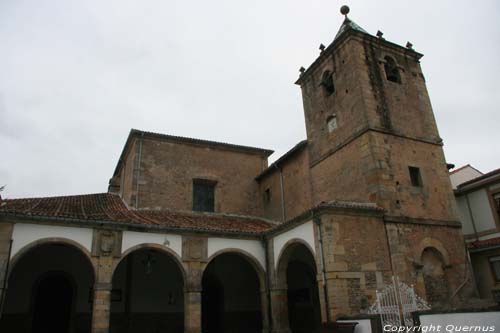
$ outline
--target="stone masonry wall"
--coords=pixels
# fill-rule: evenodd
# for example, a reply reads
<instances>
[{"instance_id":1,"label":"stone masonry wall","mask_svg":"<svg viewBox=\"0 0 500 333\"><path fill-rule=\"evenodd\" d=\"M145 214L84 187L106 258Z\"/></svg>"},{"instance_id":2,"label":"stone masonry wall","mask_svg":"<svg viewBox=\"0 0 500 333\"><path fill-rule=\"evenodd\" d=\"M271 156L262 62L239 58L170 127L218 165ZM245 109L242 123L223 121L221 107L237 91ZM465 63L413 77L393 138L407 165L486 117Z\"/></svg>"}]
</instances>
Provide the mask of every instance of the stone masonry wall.
<instances>
[{"instance_id":1,"label":"stone masonry wall","mask_svg":"<svg viewBox=\"0 0 500 333\"><path fill-rule=\"evenodd\" d=\"M125 184L132 184L132 193L136 183L139 187L138 198L138 208L165 208L185 210L192 210L192 185L195 178L215 181L215 211L219 212L262 216L262 202L257 183L254 179L267 165L267 158L261 155L217 149L187 144L175 143L152 139L143 139L140 157L140 164L135 167L140 169L139 178L137 172L125 174ZM133 164L138 164L138 155ZM128 193L128 189L123 189L124 193Z\"/></svg>"},{"instance_id":2,"label":"stone masonry wall","mask_svg":"<svg viewBox=\"0 0 500 333\"><path fill-rule=\"evenodd\" d=\"M391 215L415 218L437 220L458 221L456 204L453 194L442 148L441 146L376 132L371 132L370 137L370 144L374 162L370 177L374 179L367 188L370 195L370 201L375 202L386 209L386 214ZM409 166L418 167L420 171L422 183L421 187L412 186L409 171Z\"/></svg>"},{"instance_id":3,"label":"stone masonry wall","mask_svg":"<svg viewBox=\"0 0 500 333\"><path fill-rule=\"evenodd\" d=\"M321 221L326 275L331 319L344 315L351 315L367 309L375 300L375 291L389 281L392 274L386 235L383 221L381 217L362 214L343 213L339 212L321 215Z\"/></svg>"},{"instance_id":4,"label":"stone masonry wall","mask_svg":"<svg viewBox=\"0 0 500 333\"><path fill-rule=\"evenodd\" d=\"M405 283L415 285L417 293L426 300L426 291L423 273L422 253L425 249L430 248L438 252L442 258L445 276L449 292L453 293L464 280L466 270L465 247L462 233L460 228L445 226L410 224L402 223L387 223L387 235L392 255L392 262L394 274L400 277ZM470 286L466 286L458 296L452 300L452 304L456 305L471 292Z\"/></svg>"},{"instance_id":5,"label":"stone masonry wall","mask_svg":"<svg viewBox=\"0 0 500 333\"><path fill-rule=\"evenodd\" d=\"M334 53L327 55L312 72L307 75L301 85L306 126L311 163L313 164L333 150L338 148L355 135L366 129L368 125L362 92L359 88L361 79L366 71L366 66L364 62L363 48L362 44L356 41L349 41L349 43L344 43L337 48ZM332 94L326 94L321 85L321 79L326 70L332 72L335 90ZM327 127L328 118L335 115L337 119L338 128L330 134Z\"/></svg>"},{"instance_id":6,"label":"stone masonry wall","mask_svg":"<svg viewBox=\"0 0 500 333\"><path fill-rule=\"evenodd\" d=\"M369 201L368 182L370 180L366 175L374 168L379 168L372 160L369 138L367 132L355 141L352 142L312 167L311 169L312 195L313 204L316 205L322 202L328 202L334 200L346 200L366 202Z\"/></svg>"},{"instance_id":7,"label":"stone masonry wall","mask_svg":"<svg viewBox=\"0 0 500 333\"><path fill-rule=\"evenodd\" d=\"M283 187L285 206L285 219L288 220L299 215L311 207L311 189L309 169L309 162L307 149L304 149L288 159L280 166L283 176ZM278 221L282 220L281 183L279 170L275 170L270 174L266 175L263 179L259 181L259 190L263 198L263 203L264 217ZM265 195L266 188L270 191L269 201L266 201Z\"/></svg>"}]
</instances>

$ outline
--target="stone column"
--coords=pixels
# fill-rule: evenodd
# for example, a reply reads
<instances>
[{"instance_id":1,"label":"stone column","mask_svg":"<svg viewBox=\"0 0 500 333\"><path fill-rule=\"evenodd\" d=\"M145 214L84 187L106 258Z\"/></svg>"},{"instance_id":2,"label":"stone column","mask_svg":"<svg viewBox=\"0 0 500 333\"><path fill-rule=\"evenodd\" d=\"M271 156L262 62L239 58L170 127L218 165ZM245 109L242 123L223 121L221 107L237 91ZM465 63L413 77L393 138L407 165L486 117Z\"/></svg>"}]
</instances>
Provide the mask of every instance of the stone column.
<instances>
[{"instance_id":1,"label":"stone column","mask_svg":"<svg viewBox=\"0 0 500 333\"><path fill-rule=\"evenodd\" d=\"M261 303L262 324L262 333L270 333L270 329L269 310L269 302L267 289L263 288L260 293Z\"/></svg>"},{"instance_id":2,"label":"stone column","mask_svg":"<svg viewBox=\"0 0 500 333\"><path fill-rule=\"evenodd\" d=\"M289 327L288 308L287 286L285 285L283 286L276 286L271 289L271 302L272 328L272 333L292 333Z\"/></svg>"},{"instance_id":3,"label":"stone column","mask_svg":"<svg viewBox=\"0 0 500 333\"><path fill-rule=\"evenodd\" d=\"M121 253L121 243L122 233L118 231L94 229L92 248L92 259L95 270L94 295L93 303L91 333L108 333L110 325L111 295L113 271L118 264Z\"/></svg>"},{"instance_id":4,"label":"stone column","mask_svg":"<svg viewBox=\"0 0 500 333\"><path fill-rule=\"evenodd\" d=\"M94 286L94 297L93 301L92 324L92 333L108 333L110 324L111 290L112 288L111 283L96 283Z\"/></svg>"},{"instance_id":5,"label":"stone column","mask_svg":"<svg viewBox=\"0 0 500 333\"><path fill-rule=\"evenodd\" d=\"M186 290L184 294L185 310L185 326L184 333L201 333L202 320L201 313L202 309L201 296L201 290L192 291Z\"/></svg>"},{"instance_id":6,"label":"stone column","mask_svg":"<svg viewBox=\"0 0 500 333\"><path fill-rule=\"evenodd\" d=\"M199 237L183 237L183 250L182 254L183 264L186 270L186 275L184 299L185 309L184 314L185 318L184 333L201 333L202 329L202 280L203 272L207 264L207 242L208 242L207 238Z\"/></svg>"}]
</instances>

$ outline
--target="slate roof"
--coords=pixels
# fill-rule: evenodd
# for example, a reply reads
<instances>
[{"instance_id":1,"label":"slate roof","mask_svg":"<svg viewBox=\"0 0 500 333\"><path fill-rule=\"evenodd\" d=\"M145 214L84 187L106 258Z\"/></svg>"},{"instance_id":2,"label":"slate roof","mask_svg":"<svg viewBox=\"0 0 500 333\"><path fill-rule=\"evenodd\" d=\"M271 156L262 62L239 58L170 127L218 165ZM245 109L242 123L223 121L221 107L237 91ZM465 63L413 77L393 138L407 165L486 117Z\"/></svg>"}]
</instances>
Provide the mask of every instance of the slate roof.
<instances>
[{"instance_id":1,"label":"slate roof","mask_svg":"<svg viewBox=\"0 0 500 333\"><path fill-rule=\"evenodd\" d=\"M369 33L353 21L350 19L346 17L338 31L334 39L334 41L338 38L346 31L350 29L352 29L369 35Z\"/></svg>"},{"instance_id":2,"label":"slate roof","mask_svg":"<svg viewBox=\"0 0 500 333\"><path fill-rule=\"evenodd\" d=\"M119 196L108 193L68 196L19 199L8 199L0 201L0 216L7 216L34 219L66 221L82 224L96 222L110 223L142 227L150 227L169 230L207 232L256 235L272 228L276 224L271 221L255 217L237 215L166 210L130 210L123 202Z\"/></svg>"}]
</instances>

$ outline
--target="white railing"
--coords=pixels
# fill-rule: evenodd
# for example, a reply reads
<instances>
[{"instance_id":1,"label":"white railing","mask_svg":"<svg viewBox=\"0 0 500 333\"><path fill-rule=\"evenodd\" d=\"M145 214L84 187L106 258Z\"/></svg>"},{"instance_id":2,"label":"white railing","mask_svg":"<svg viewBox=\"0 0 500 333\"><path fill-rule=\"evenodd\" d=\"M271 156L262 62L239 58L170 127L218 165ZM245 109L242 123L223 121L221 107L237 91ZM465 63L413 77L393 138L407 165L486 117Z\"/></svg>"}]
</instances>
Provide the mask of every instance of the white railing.
<instances>
[{"instance_id":1,"label":"white railing","mask_svg":"<svg viewBox=\"0 0 500 333\"><path fill-rule=\"evenodd\" d=\"M399 280L400 278L392 276L392 284L387 286L381 291L376 291L377 300L370 308L368 312L372 314L378 314L380 315L383 327L387 325L394 326L401 326L412 327L414 324L412 314L413 312L421 310L429 310L430 306L416 294L413 285L409 286Z\"/></svg>"}]
</instances>

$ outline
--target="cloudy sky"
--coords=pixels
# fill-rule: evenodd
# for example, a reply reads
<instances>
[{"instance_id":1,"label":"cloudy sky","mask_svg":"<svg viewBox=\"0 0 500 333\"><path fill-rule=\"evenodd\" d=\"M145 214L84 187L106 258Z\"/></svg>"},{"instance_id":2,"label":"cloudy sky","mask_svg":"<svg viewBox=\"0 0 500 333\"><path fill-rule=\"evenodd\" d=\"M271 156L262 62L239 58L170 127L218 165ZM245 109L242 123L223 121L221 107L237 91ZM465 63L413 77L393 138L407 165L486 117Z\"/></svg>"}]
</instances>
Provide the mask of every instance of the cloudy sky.
<instances>
[{"instance_id":1,"label":"cloudy sky","mask_svg":"<svg viewBox=\"0 0 500 333\"><path fill-rule=\"evenodd\" d=\"M338 9L345 2L329 0L253 0L171 1L135 0L1 0L0 5L0 141L0 185L7 184L3 197L24 197L104 192L129 132L131 128L275 149L274 160L305 136L300 89L294 85L300 65L306 67L317 57L319 43L329 44L343 21ZM500 167L500 4L499 0L381 1L352 0L346 3L351 7L350 17L369 32L383 31L386 39L404 45L409 39L417 51L425 54L422 64L448 161L458 166L469 163L486 172Z\"/></svg>"}]
</instances>

